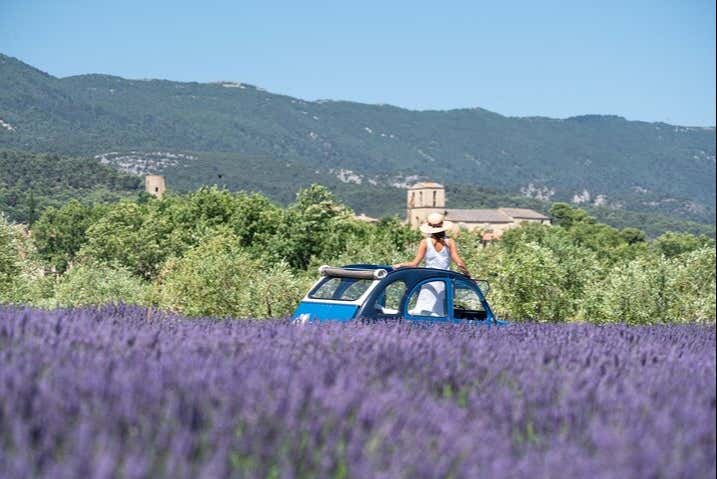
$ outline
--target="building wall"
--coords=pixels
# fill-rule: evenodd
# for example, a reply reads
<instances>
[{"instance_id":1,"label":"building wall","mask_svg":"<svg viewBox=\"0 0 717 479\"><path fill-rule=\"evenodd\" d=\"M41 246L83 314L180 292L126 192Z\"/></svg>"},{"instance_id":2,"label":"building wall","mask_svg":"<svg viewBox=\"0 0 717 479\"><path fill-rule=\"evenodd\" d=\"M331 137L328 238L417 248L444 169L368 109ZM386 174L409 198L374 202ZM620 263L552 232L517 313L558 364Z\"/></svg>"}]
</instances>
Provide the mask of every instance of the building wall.
<instances>
[{"instance_id":1,"label":"building wall","mask_svg":"<svg viewBox=\"0 0 717 479\"><path fill-rule=\"evenodd\" d=\"M164 177L160 175L147 175L145 178L145 188L146 192L160 199L166 190L166 186Z\"/></svg>"},{"instance_id":2,"label":"building wall","mask_svg":"<svg viewBox=\"0 0 717 479\"><path fill-rule=\"evenodd\" d=\"M514 223L485 223L463 222L456 222L461 229L465 229L469 231L472 231L477 229L483 231L492 231L496 236L500 236L502 233L508 229L518 226L518 224Z\"/></svg>"},{"instance_id":3,"label":"building wall","mask_svg":"<svg viewBox=\"0 0 717 479\"><path fill-rule=\"evenodd\" d=\"M445 191L443 188L431 187L423 188L410 188L407 192L407 222L412 228L416 228L427 220L428 215L435 213L445 214Z\"/></svg>"},{"instance_id":4,"label":"building wall","mask_svg":"<svg viewBox=\"0 0 717 479\"><path fill-rule=\"evenodd\" d=\"M457 222L459 227L466 230L471 231L478 229L484 232L489 231L493 232L496 237L500 237L506 230L520 226L524 223L533 223L550 224L550 222L546 220L535 220L529 219L519 220L517 219L510 223L501 223Z\"/></svg>"},{"instance_id":5,"label":"building wall","mask_svg":"<svg viewBox=\"0 0 717 479\"><path fill-rule=\"evenodd\" d=\"M445 208L445 190L441 188L417 188L407 190L407 206L409 209L416 208Z\"/></svg>"},{"instance_id":6,"label":"building wall","mask_svg":"<svg viewBox=\"0 0 717 479\"><path fill-rule=\"evenodd\" d=\"M415 208L408 211L408 221L409 225L413 228L418 228L421 224L426 222L429 214L436 213L445 214L445 208Z\"/></svg>"}]
</instances>

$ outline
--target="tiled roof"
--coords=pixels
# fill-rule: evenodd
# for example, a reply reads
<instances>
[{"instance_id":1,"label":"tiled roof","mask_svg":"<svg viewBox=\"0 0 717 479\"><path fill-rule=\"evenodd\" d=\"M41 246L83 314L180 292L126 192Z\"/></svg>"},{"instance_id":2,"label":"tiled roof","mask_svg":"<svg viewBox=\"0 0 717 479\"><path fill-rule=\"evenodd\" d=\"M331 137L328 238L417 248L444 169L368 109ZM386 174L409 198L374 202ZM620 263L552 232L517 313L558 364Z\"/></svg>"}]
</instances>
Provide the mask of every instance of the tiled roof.
<instances>
[{"instance_id":1,"label":"tiled roof","mask_svg":"<svg viewBox=\"0 0 717 479\"><path fill-rule=\"evenodd\" d=\"M521 208L498 208L507 215L513 218L518 219L546 220L551 219L547 216L542 214L531 209Z\"/></svg>"},{"instance_id":2,"label":"tiled roof","mask_svg":"<svg viewBox=\"0 0 717 479\"><path fill-rule=\"evenodd\" d=\"M512 218L500 210L494 209L446 209L446 219L455 222L486 223L511 223L513 222Z\"/></svg>"}]
</instances>

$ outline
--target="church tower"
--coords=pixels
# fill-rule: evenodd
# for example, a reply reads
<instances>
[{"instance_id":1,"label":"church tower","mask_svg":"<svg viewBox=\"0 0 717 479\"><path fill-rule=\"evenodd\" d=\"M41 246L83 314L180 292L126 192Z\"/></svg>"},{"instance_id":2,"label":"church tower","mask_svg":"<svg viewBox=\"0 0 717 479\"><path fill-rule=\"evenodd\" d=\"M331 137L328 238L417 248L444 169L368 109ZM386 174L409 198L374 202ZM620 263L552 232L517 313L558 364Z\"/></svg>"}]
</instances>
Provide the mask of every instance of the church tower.
<instances>
[{"instance_id":1,"label":"church tower","mask_svg":"<svg viewBox=\"0 0 717 479\"><path fill-rule=\"evenodd\" d=\"M416 228L426 221L428 215L432 213L438 213L445 214L445 190L443 185L433 182L418 182L407 189L407 222L412 228Z\"/></svg>"}]
</instances>

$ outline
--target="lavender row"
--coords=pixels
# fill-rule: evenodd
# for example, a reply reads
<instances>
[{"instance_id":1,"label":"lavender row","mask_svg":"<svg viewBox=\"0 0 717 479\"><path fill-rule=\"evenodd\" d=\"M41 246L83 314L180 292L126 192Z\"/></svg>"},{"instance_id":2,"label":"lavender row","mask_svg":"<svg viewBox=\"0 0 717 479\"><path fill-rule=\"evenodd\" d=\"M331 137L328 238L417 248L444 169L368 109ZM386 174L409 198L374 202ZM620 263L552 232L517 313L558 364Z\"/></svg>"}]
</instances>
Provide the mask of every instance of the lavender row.
<instances>
[{"instance_id":1,"label":"lavender row","mask_svg":"<svg viewBox=\"0 0 717 479\"><path fill-rule=\"evenodd\" d=\"M321 477L412 478L455 477L707 477L715 475L715 328L698 326L647 327L523 324L502 328L439 326L425 328L406 324L294 325L286 321L189 320L129 306L49 311L0 307L0 477L247 477L306 478Z\"/></svg>"}]
</instances>

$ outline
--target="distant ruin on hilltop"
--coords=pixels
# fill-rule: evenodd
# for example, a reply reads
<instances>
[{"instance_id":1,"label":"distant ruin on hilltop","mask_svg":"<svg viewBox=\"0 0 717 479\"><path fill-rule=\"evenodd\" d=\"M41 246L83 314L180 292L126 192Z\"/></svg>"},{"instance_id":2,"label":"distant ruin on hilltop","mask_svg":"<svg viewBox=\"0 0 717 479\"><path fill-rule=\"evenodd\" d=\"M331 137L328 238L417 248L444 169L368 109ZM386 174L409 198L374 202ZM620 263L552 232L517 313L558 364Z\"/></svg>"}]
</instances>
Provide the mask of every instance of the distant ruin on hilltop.
<instances>
[{"instance_id":1,"label":"distant ruin on hilltop","mask_svg":"<svg viewBox=\"0 0 717 479\"><path fill-rule=\"evenodd\" d=\"M158 198L162 197L166 190L166 184L164 176L160 175L146 175L145 178L145 191L149 194Z\"/></svg>"}]
</instances>

